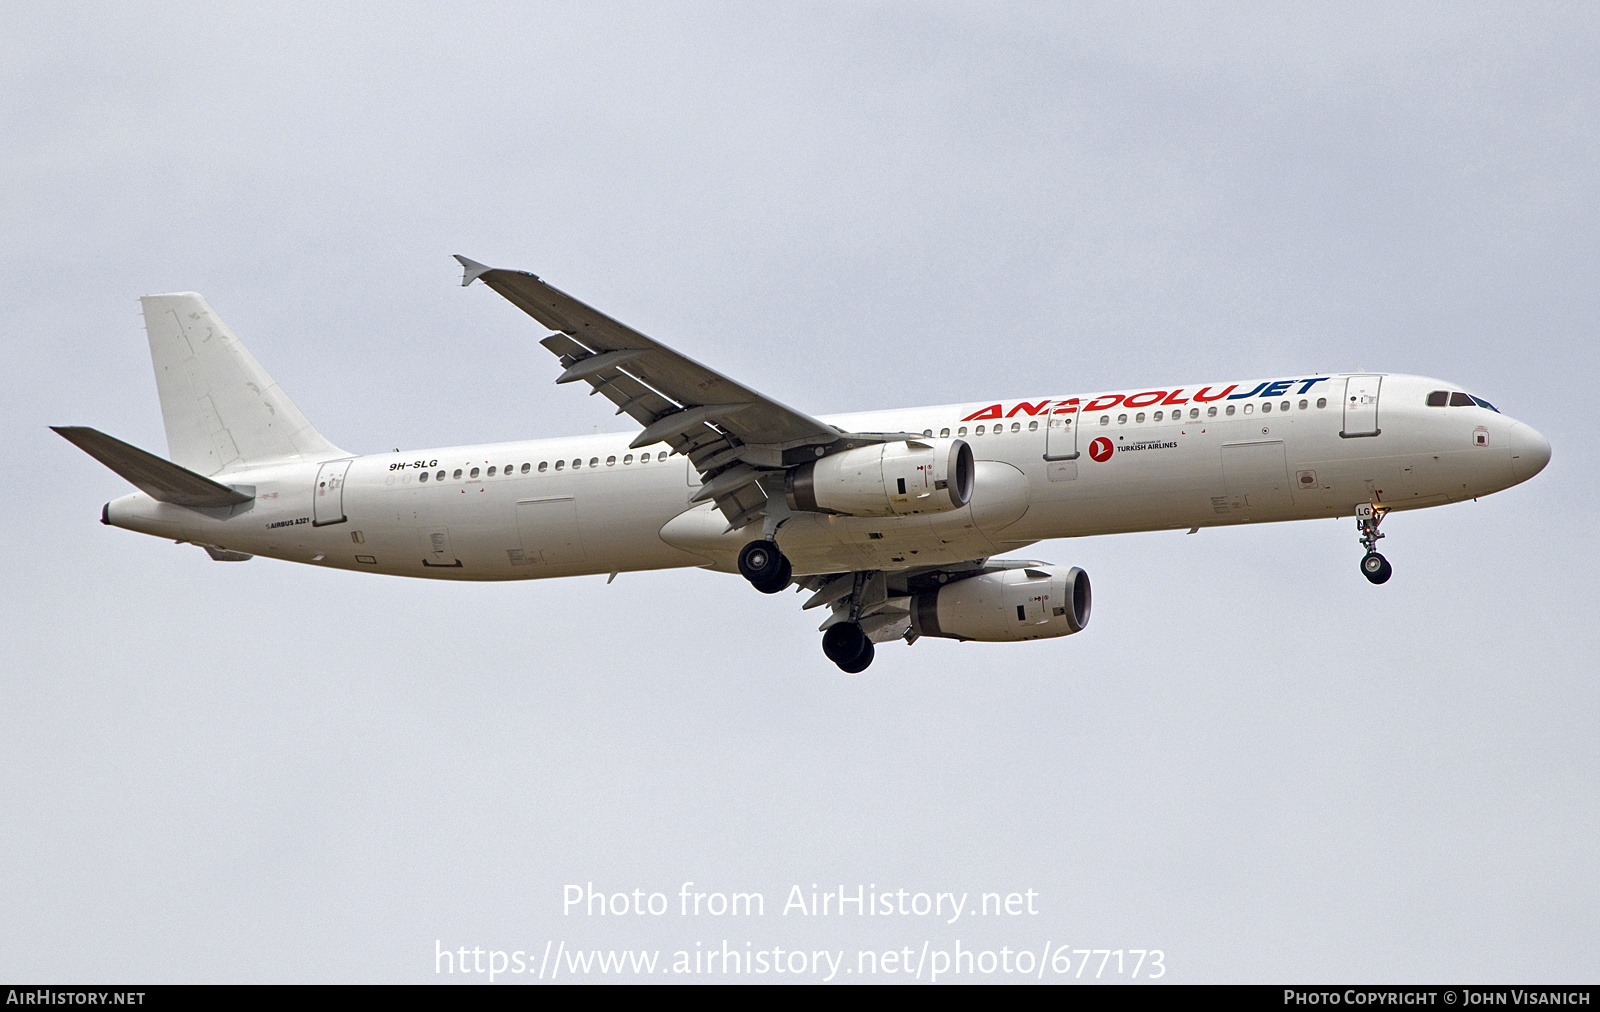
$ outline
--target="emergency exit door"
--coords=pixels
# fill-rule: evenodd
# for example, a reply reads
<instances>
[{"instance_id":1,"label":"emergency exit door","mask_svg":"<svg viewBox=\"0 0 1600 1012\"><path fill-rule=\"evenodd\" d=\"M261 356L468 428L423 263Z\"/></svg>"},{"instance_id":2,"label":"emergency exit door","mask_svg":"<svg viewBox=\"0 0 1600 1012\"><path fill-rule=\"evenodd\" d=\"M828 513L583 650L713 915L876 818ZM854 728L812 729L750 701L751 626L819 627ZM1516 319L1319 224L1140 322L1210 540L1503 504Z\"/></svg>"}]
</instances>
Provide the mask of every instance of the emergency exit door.
<instances>
[{"instance_id":1,"label":"emergency exit door","mask_svg":"<svg viewBox=\"0 0 1600 1012\"><path fill-rule=\"evenodd\" d=\"M322 526L340 523L346 520L342 498L345 475L353 461L347 459L323 464L319 470L313 498L313 526Z\"/></svg>"},{"instance_id":2,"label":"emergency exit door","mask_svg":"<svg viewBox=\"0 0 1600 1012\"><path fill-rule=\"evenodd\" d=\"M1350 376L1347 381L1344 403L1343 437L1378 436L1381 431L1378 426L1378 405L1381 376L1373 375Z\"/></svg>"}]
</instances>

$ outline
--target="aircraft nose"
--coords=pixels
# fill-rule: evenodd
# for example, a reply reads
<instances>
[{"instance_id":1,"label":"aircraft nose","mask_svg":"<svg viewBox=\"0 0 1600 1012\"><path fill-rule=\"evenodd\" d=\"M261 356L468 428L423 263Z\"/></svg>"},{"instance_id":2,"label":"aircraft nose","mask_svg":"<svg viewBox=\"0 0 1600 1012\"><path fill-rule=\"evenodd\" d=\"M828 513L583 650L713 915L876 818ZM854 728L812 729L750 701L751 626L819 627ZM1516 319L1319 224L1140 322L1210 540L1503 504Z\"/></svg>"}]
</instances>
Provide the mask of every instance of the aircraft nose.
<instances>
[{"instance_id":1,"label":"aircraft nose","mask_svg":"<svg viewBox=\"0 0 1600 1012\"><path fill-rule=\"evenodd\" d=\"M1551 457L1551 448L1547 439L1530 426L1517 421L1512 427L1509 434L1509 441L1514 474L1519 482L1528 480L1543 470Z\"/></svg>"}]
</instances>

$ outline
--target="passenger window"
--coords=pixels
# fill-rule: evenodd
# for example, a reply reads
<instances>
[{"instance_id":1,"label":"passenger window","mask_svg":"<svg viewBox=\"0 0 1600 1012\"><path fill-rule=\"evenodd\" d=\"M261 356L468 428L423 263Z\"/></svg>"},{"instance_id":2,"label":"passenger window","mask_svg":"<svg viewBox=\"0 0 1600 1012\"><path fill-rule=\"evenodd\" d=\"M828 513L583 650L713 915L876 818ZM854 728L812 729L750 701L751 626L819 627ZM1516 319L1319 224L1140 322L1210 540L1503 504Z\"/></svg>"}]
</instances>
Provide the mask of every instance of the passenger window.
<instances>
[{"instance_id":1,"label":"passenger window","mask_svg":"<svg viewBox=\"0 0 1600 1012\"><path fill-rule=\"evenodd\" d=\"M1474 402L1470 396L1461 392L1451 392L1449 406L1474 406Z\"/></svg>"},{"instance_id":2,"label":"passenger window","mask_svg":"<svg viewBox=\"0 0 1600 1012\"><path fill-rule=\"evenodd\" d=\"M1117 418L1117 422L1119 425L1123 425L1127 424L1128 418L1127 414L1120 414Z\"/></svg>"},{"instance_id":3,"label":"passenger window","mask_svg":"<svg viewBox=\"0 0 1600 1012\"><path fill-rule=\"evenodd\" d=\"M1226 405L1225 413L1227 416L1231 416L1235 414L1235 405Z\"/></svg>"},{"instance_id":4,"label":"passenger window","mask_svg":"<svg viewBox=\"0 0 1600 1012\"><path fill-rule=\"evenodd\" d=\"M1192 419L1198 419L1199 415L1199 408L1190 409L1189 417ZM1213 413L1214 415L1214 408Z\"/></svg>"},{"instance_id":5,"label":"passenger window","mask_svg":"<svg viewBox=\"0 0 1600 1012\"><path fill-rule=\"evenodd\" d=\"M1145 412L1138 412L1135 417L1136 423L1143 423L1145 420Z\"/></svg>"},{"instance_id":6,"label":"passenger window","mask_svg":"<svg viewBox=\"0 0 1600 1012\"><path fill-rule=\"evenodd\" d=\"M950 434L950 428L942 428L940 431L940 438L948 438Z\"/></svg>"},{"instance_id":7,"label":"passenger window","mask_svg":"<svg viewBox=\"0 0 1600 1012\"><path fill-rule=\"evenodd\" d=\"M1270 413L1273 409L1273 405L1269 402L1264 402L1262 405L1262 409L1263 413ZM1247 406L1247 411L1249 410Z\"/></svg>"},{"instance_id":8,"label":"passenger window","mask_svg":"<svg viewBox=\"0 0 1600 1012\"><path fill-rule=\"evenodd\" d=\"M1011 427L1011 431L1015 433L1020 431L1020 423L1013 422Z\"/></svg>"},{"instance_id":9,"label":"passenger window","mask_svg":"<svg viewBox=\"0 0 1600 1012\"><path fill-rule=\"evenodd\" d=\"M1159 422L1163 420L1163 412L1159 411L1154 413L1153 418L1154 421Z\"/></svg>"},{"instance_id":10,"label":"passenger window","mask_svg":"<svg viewBox=\"0 0 1600 1012\"><path fill-rule=\"evenodd\" d=\"M419 481L424 482L428 481L430 476L427 472L424 472L419 475Z\"/></svg>"},{"instance_id":11,"label":"passenger window","mask_svg":"<svg viewBox=\"0 0 1600 1012\"><path fill-rule=\"evenodd\" d=\"M487 477L492 477L496 474L496 469L493 465L487 469Z\"/></svg>"},{"instance_id":12,"label":"passenger window","mask_svg":"<svg viewBox=\"0 0 1600 1012\"><path fill-rule=\"evenodd\" d=\"M617 458L613 455L606 458L606 463L608 467L616 464Z\"/></svg>"},{"instance_id":13,"label":"passenger window","mask_svg":"<svg viewBox=\"0 0 1600 1012\"><path fill-rule=\"evenodd\" d=\"M598 466L599 462L599 457L592 457L589 462L589 466L592 468Z\"/></svg>"},{"instance_id":14,"label":"passenger window","mask_svg":"<svg viewBox=\"0 0 1600 1012\"><path fill-rule=\"evenodd\" d=\"M548 462L541 461L538 466L538 472L542 473L546 472L548 466Z\"/></svg>"},{"instance_id":15,"label":"passenger window","mask_svg":"<svg viewBox=\"0 0 1600 1012\"><path fill-rule=\"evenodd\" d=\"M530 469L530 463L524 462L520 468L520 473L525 474L529 473ZM541 470L543 469L541 465Z\"/></svg>"},{"instance_id":16,"label":"passenger window","mask_svg":"<svg viewBox=\"0 0 1600 1012\"><path fill-rule=\"evenodd\" d=\"M633 462L634 458L632 454L624 455L623 461L624 465L629 465Z\"/></svg>"},{"instance_id":17,"label":"passenger window","mask_svg":"<svg viewBox=\"0 0 1600 1012\"><path fill-rule=\"evenodd\" d=\"M564 469L565 465L565 460L557 460L555 463L555 470L560 471Z\"/></svg>"},{"instance_id":18,"label":"passenger window","mask_svg":"<svg viewBox=\"0 0 1600 1012\"><path fill-rule=\"evenodd\" d=\"M986 431L986 426L980 425L975 428L975 435L983 435Z\"/></svg>"},{"instance_id":19,"label":"passenger window","mask_svg":"<svg viewBox=\"0 0 1600 1012\"><path fill-rule=\"evenodd\" d=\"M1326 407L1327 403L1326 398L1319 398L1316 403L1317 409L1322 409Z\"/></svg>"},{"instance_id":20,"label":"passenger window","mask_svg":"<svg viewBox=\"0 0 1600 1012\"><path fill-rule=\"evenodd\" d=\"M1290 401L1285 401L1280 404L1280 410L1286 412L1290 410L1291 406Z\"/></svg>"},{"instance_id":21,"label":"passenger window","mask_svg":"<svg viewBox=\"0 0 1600 1012\"><path fill-rule=\"evenodd\" d=\"M1036 431L1038 428L1038 421L1030 421L1028 427L1029 431Z\"/></svg>"},{"instance_id":22,"label":"passenger window","mask_svg":"<svg viewBox=\"0 0 1600 1012\"><path fill-rule=\"evenodd\" d=\"M1449 400L1449 391L1432 391L1427 395L1426 402L1427 406L1432 407L1446 406Z\"/></svg>"},{"instance_id":23,"label":"passenger window","mask_svg":"<svg viewBox=\"0 0 1600 1012\"><path fill-rule=\"evenodd\" d=\"M473 478L477 478L480 473L480 469L476 467L472 467L469 477Z\"/></svg>"},{"instance_id":24,"label":"passenger window","mask_svg":"<svg viewBox=\"0 0 1600 1012\"><path fill-rule=\"evenodd\" d=\"M932 429L926 429L923 433L924 437L932 437Z\"/></svg>"},{"instance_id":25,"label":"passenger window","mask_svg":"<svg viewBox=\"0 0 1600 1012\"><path fill-rule=\"evenodd\" d=\"M967 435L967 428L963 426L958 429L957 435L963 437Z\"/></svg>"},{"instance_id":26,"label":"passenger window","mask_svg":"<svg viewBox=\"0 0 1600 1012\"><path fill-rule=\"evenodd\" d=\"M1299 402L1298 406L1300 410L1306 410L1308 407L1308 401L1303 399Z\"/></svg>"},{"instance_id":27,"label":"passenger window","mask_svg":"<svg viewBox=\"0 0 1600 1012\"><path fill-rule=\"evenodd\" d=\"M582 464L581 458L579 459L575 459L571 461L571 465L573 469L581 468Z\"/></svg>"},{"instance_id":28,"label":"passenger window","mask_svg":"<svg viewBox=\"0 0 1600 1012\"><path fill-rule=\"evenodd\" d=\"M1216 417L1217 409L1214 405L1207 408L1207 417ZM1193 411L1190 417L1194 417Z\"/></svg>"},{"instance_id":29,"label":"passenger window","mask_svg":"<svg viewBox=\"0 0 1600 1012\"><path fill-rule=\"evenodd\" d=\"M1104 426L1108 425L1110 421L1110 415L1102 415L1100 419L1100 424Z\"/></svg>"},{"instance_id":30,"label":"passenger window","mask_svg":"<svg viewBox=\"0 0 1600 1012\"><path fill-rule=\"evenodd\" d=\"M647 452L640 455L640 462L643 463L649 462L651 458L651 454Z\"/></svg>"},{"instance_id":31,"label":"passenger window","mask_svg":"<svg viewBox=\"0 0 1600 1012\"><path fill-rule=\"evenodd\" d=\"M1254 408L1253 404L1247 403L1244 407L1244 413L1248 415L1249 414L1253 413ZM1268 410L1270 410L1270 405L1268 405Z\"/></svg>"}]
</instances>

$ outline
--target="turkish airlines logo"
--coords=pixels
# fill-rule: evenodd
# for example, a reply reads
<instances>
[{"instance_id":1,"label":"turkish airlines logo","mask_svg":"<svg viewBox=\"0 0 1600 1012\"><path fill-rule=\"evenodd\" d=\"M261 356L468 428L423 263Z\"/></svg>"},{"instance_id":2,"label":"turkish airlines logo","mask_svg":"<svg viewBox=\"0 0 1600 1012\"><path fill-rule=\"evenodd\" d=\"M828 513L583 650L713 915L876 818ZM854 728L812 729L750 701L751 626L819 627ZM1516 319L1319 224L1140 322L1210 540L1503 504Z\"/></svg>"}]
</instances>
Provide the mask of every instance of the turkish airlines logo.
<instances>
[{"instance_id":1,"label":"turkish airlines logo","mask_svg":"<svg viewBox=\"0 0 1600 1012\"><path fill-rule=\"evenodd\" d=\"M1101 437L1096 439L1090 444L1089 453L1092 459L1097 462L1103 462L1109 459L1113 453L1113 443L1107 438Z\"/></svg>"}]
</instances>

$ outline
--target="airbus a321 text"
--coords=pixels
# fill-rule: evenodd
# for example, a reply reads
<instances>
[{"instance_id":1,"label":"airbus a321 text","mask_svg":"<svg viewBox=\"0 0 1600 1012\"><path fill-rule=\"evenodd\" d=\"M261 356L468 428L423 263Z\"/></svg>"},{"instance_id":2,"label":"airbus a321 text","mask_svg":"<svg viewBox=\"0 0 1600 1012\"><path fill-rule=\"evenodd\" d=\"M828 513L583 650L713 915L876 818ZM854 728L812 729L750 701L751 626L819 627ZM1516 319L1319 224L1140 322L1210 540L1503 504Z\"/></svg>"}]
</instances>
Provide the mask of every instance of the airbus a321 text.
<instances>
[{"instance_id":1,"label":"airbus a321 text","mask_svg":"<svg viewBox=\"0 0 1600 1012\"><path fill-rule=\"evenodd\" d=\"M1389 580L1391 566L1375 549L1385 514L1483 496L1530 479L1551 456L1547 439L1456 384L1417 376L1358 373L1190 383L818 417L785 406L679 354L524 272L490 268L458 256L467 271L553 332L540 342L561 361L557 384L585 383L643 426L640 431L362 455L346 453L320 435L199 294L153 295L142 300L171 459L163 459L87 427L55 430L140 489L104 505L103 523L202 547L217 561L240 561L258 555L349 570L446 580L515 580L695 566L740 574L763 594L797 585L811 594L801 607L825 609L823 652L847 673L866 669L879 642L928 636L1003 643L1063 636L1084 630L1090 616L1090 580L1080 568L998 557L1042 540L1128 532L1354 516L1365 552L1360 571L1375 585Z\"/></svg>"}]
</instances>

